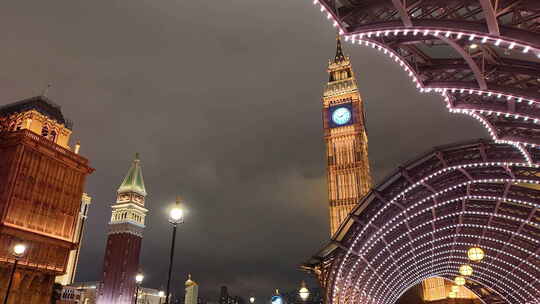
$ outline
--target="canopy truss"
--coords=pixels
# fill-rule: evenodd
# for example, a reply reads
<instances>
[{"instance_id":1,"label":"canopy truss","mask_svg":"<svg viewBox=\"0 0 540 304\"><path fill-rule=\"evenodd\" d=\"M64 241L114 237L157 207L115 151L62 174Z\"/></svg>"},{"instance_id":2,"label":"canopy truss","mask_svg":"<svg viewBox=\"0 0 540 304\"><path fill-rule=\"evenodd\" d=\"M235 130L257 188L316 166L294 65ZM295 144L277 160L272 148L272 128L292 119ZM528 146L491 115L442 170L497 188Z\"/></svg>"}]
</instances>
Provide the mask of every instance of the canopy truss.
<instances>
[{"instance_id":1,"label":"canopy truss","mask_svg":"<svg viewBox=\"0 0 540 304\"><path fill-rule=\"evenodd\" d=\"M373 47L388 55L400 65L422 92L436 92L442 95L450 112L469 115L482 123L495 141L513 144L528 158L531 150L540 144L540 2L536 0L315 0L314 2L345 38L349 42Z\"/></svg>"},{"instance_id":2,"label":"canopy truss","mask_svg":"<svg viewBox=\"0 0 540 304\"><path fill-rule=\"evenodd\" d=\"M439 147L399 168L369 193L351 213L328 245L305 266L318 268L320 276L327 288L326 303L333 304L389 304L394 303L409 288L427 278L437 276L452 280L457 276L459 266L469 263L466 252L470 247L479 246L486 252L486 257L480 262L472 264L474 271L467 279L466 286L480 297L484 303L540 303L540 192L531 186L540 184L540 167L525 160L520 152L509 145L480 140L454 145ZM534 162L540 159L540 151L529 154Z\"/></svg>"}]
</instances>

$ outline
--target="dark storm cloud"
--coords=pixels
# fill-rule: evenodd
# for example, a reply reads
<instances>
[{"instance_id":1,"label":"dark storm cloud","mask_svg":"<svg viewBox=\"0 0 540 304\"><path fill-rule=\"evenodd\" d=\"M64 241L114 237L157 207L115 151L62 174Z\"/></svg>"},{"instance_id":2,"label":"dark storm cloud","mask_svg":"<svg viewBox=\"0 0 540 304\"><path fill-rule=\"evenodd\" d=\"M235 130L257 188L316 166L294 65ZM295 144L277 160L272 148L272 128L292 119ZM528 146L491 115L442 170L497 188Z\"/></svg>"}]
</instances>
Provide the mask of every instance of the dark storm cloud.
<instances>
[{"instance_id":1,"label":"dark storm cloud","mask_svg":"<svg viewBox=\"0 0 540 304\"><path fill-rule=\"evenodd\" d=\"M335 35L330 24L308 0L296 1L244 0L215 1L141 0L54 1L6 0L0 6L1 49L0 89L3 103L38 94L48 82L54 84L48 96L63 106L65 114L75 121L74 138L82 141L82 152L97 170L89 179L86 190L93 198L77 280L96 280L100 278L107 223L116 189L127 170L135 152L141 152L143 170L149 194L147 201L149 209L141 262L148 278L147 285L157 287L165 284L170 228L166 220L166 208L178 193L186 199L188 215L179 232L174 275L175 288L180 291L188 272L200 283L202 295L215 297L220 284L227 284L233 294L267 296L276 288L287 290L297 287L305 275L295 268L326 242L328 228L325 180L325 163L320 116L322 87L327 79L326 66L334 51ZM404 73L387 58L373 50L347 45L367 108L370 156L374 176L378 181L401 163L434 146L486 135L474 121L447 113L439 97L418 94Z\"/></svg>"}]
</instances>

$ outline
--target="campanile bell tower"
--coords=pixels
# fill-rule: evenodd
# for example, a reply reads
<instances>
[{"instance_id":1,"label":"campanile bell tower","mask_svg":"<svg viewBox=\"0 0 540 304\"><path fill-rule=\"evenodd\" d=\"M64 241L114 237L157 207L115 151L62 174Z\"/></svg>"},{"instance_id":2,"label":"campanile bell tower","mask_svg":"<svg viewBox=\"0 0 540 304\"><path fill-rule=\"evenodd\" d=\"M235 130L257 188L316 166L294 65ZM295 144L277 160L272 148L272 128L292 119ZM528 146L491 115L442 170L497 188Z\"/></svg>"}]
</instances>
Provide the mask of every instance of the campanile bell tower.
<instances>
[{"instance_id":1,"label":"campanile bell tower","mask_svg":"<svg viewBox=\"0 0 540 304\"><path fill-rule=\"evenodd\" d=\"M340 39L338 35L336 54L333 60L330 60L328 68L329 80L324 90L322 111L327 160L327 177L329 200L330 224L330 232L332 236L350 212L369 191L372 184L368 156L368 140L365 125L364 105L360 95L349 57L343 54Z\"/></svg>"},{"instance_id":2,"label":"campanile bell tower","mask_svg":"<svg viewBox=\"0 0 540 304\"><path fill-rule=\"evenodd\" d=\"M103 268L103 278L98 297L98 304L132 304L136 288L135 276L139 269L139 259L142 239L145 226L145 216L148 211L145 206L146 191L139 158L137 154L132 164L117 192L117 200L112 206L112 213L110 222Z\"/></svg>"}]
</instances>

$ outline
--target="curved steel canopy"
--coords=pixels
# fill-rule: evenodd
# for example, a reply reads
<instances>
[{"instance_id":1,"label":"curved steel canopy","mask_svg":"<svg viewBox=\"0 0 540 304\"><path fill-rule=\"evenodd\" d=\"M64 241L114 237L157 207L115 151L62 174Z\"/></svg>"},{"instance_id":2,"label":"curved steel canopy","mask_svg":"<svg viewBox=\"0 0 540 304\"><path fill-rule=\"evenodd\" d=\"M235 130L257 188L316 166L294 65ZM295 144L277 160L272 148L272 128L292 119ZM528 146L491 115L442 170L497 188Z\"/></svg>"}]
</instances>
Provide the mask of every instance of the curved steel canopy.
<instances>
[{"instance_id":1,"label":"curved steel canopy","mask_svg":"<svg viewBox=\"0 0 540 304\"><path fill-rule=\"evenodd\" d=\"M322 281L327 285L326 303L333 304L356 303L390 304L395 302L407 289L427 278L437 276L452 280L458 273L458 266L469 263L466 252L469 247L479 246L486 251L486 259L472 265L474 272L467 280L466 286L478 295L484 303L538 303L540 296L540 192L524 185L540 184L540 166L525 162L520 152L508 145L479 140L455 145L439 147L401 167L371 191L351 213L330 242L308 265L322 267ZM536 152L531 155L535 162L540 159L540 153Z\"/></svg>"},{"instance_id":2,"label":"curved steel canopy","mask_svg":"<svg viewBox=\"0 0 540 304\"><path fill-rule=\"evenodd\" d=\"M422 92L436 92L442 94L450 112L468 115L480 121L495 141L514 144L527 159L531 150L540 147L540 1L533 0L315 0L314 2L346 39L352 43L371 46L388 55L400 65Z\"/></svg>"}]
</instances>

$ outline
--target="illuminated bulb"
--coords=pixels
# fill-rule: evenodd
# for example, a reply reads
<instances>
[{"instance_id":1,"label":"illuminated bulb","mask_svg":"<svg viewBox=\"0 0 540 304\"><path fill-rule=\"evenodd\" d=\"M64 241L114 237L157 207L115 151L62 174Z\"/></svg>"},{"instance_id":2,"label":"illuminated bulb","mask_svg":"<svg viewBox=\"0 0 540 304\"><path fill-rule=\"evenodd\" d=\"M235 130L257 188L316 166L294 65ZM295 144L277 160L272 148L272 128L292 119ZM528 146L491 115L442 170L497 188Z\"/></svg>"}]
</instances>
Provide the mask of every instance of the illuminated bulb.
<instances>
[{"instance_id":1,"label":"illuminated bulb","mask_svg":"<svg viewBox=\"0 0 540 304\"><path fill-rule=\"evenodd\" d=\"M484 258L485 254L484 252L481 248L477 247L471 247L467 252L468 259L474 262L478 262L482 260Z\"/></svg>"},{"instance_id":2,"label":"illuminated bulb","mask_svg":"<svg viewBox=\"0 0 540 304\"><path fill-rule=\"evenodd\" d=\"M454 279L454 283L459 286L461 286L465 285L466 282L464 277L458 276Z\"/></svg>"},{"instance_id":3,"label":"illuminated bulb","mask_svg":"<svg viewBox=\"0 0 540 304\"><path fill-rule=\"evenodd\" d=\"M310 294L305 283L302 280L301 287L299 290L299 295L302 300L305 301L307 300Z\"/></svg>"},{"instance_id":4,"label":"illuminated bulb","mask_svg":"<svg viewBox=\"0 0 540 304\"><path fill-rule=\"evenodd\" d=\"M459 289L459 286L455 285L454 285L452 286L451 287L451 292L458 293Z\"/></svg>"},{"instance_id":5,"label":"illuminated bulb","mask_svg":"<svg viewBox=\"0 0 540 304\"><path fill-rule=\"evenodd\" d=\"M468 276L472 275L473 271L473 268L469 265L461 265L459 269L459 273L464 276Z\"/></svg>"},{"instance_id":6,"label":"illuminated bulb","mask_svg":"<svg viewBox=\"0 0 540 304\"><path fill-rule=\"evenodd\" d=\"M26 253L27 246L23 244L16 244L13 248L13 253L14 255L19 257L23 255L24 255L25 251Z\"/></svg>"},{"instance_id":7,"label":"illuminated bulb","mask_svg":"<svg viewBox=\"0 0 540 304\"><path fill-rule=\"evenodd\" d=\"M448 295L448 298L456 298L457 296L458 295L454 292L450 292Z\"/></svg>"},{"instance_id":8,"label":"illuminated bulb","mask_svg":"<svg viewBox=\"0 0 540 304\"><path fill-rule=\"evenodd\" d=\"M137 273L139 274L136 274L135 279L136 283L139 284L143 281L144 277L145 276L141 273Z\"/></svg>"},{"instance_id":9,"label":"illuminated bulb","mask_svg":"<svg viewBox=\"0 0 540 304\"><path fill-rule=\"evenodd\" d=\"M478 48L478 45L474 43L470 45L471 50L472 49L474 49Z\"/></svg>"},{"instance_id":10,"label":"illuminated bulb","mask_svg":"<svg viewBox=\"0 0 540 304\"><path fill-rule=\"evenodd\" d=\"M253 304L255 301L255 296L254 298L253 296L249 298L250 303Z\"/></svg>"},{"instance_id":11,"label":"illuminated bulb","mask_svg":"<svg viewBox=\"0 0 540 304\"><path fill-rule=\"evenodd\" d=\"M183 217L183 210L175 207L176 208L171 209L170 214L170 219L174 221L178 221L182 219Z\"/></svg>"}]
</instances>

